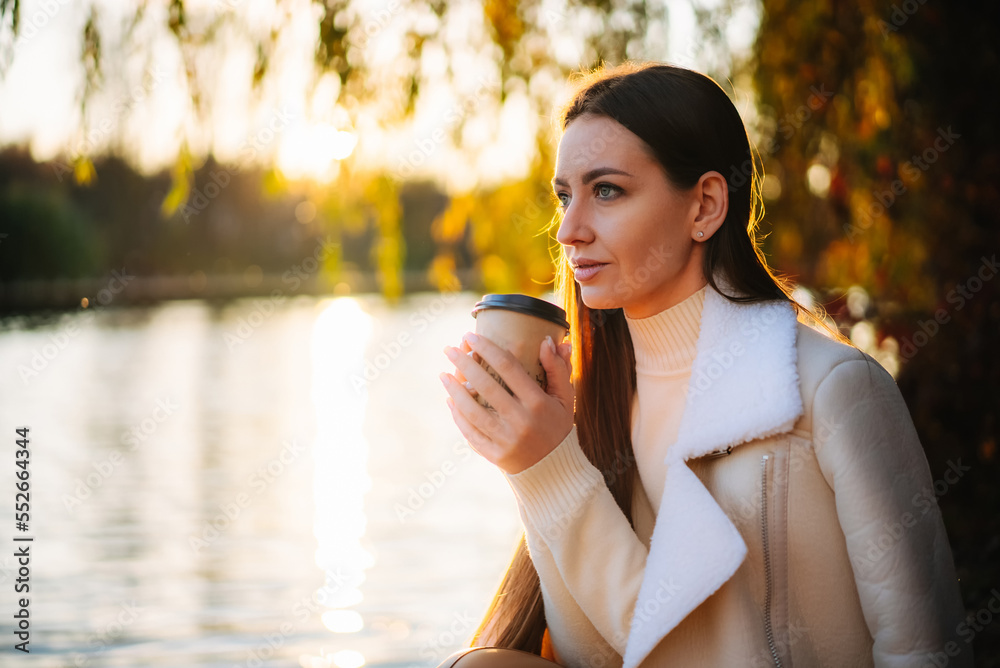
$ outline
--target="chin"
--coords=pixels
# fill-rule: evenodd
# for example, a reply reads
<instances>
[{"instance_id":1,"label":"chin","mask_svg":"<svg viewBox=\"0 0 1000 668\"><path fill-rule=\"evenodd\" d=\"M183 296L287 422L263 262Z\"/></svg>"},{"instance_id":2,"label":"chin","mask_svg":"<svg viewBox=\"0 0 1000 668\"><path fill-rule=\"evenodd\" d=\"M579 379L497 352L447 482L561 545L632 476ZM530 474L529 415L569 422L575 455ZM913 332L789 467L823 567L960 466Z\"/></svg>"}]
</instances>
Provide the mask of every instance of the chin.
<instances>
[{"instance_id":1,"label":"chin","mask_svg":"<svg viewBox=\"0 0 1000 668\"><path fill-rule=\"evenodd\" d=\"M621 299L607 294L604 290L592 288L588 286L580 286L578 283L578 289L583 302L590 310L607 310L621 308L623 305Z\"/></svg>"}]
</instances>

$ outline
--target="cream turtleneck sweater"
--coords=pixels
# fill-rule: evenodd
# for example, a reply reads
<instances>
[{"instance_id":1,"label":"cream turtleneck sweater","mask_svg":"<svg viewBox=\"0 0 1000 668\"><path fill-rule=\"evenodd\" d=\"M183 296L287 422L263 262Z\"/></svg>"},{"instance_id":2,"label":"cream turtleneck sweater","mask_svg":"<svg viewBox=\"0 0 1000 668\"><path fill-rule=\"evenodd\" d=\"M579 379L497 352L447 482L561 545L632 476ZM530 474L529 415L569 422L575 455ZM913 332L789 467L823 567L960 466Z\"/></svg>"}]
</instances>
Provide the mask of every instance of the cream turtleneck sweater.
<instances>
[{"instance_id":1,"label":"cream turtleneck sweater","mask_svg":"<svg viewBox=\"0 0 1000 668\"><path fill-rule=\"evenodd\" d=\"M626 318L636 356L637 390L632 409L632 440L643 491L652 504L642 504L638 487L636 497L641 503L634 508L635 530L615 502L600 471L592 465L579 446L576 425L556 448L536 464L516 474L504 474L516 495L531 558L539 575L550 638L559 662L567 666L599 665L620 666L627 642L632 615L642 581L652 528L662 493L666 470L663 460L670 445L675 442L686 399L686 390L696 349L706 285L679 304L644 319Z\"/></svg>"},{"instance_id":2,"label":"cream turtleneck sweater","mask_svg":"<svg viewBox=\"0 0 1000 668\"><path fill-rule=\"evenodd\" d=\"M639 319L626 318L636 357L637 391L632 406L632 431L633 447L642 484L655 514L661 500L666 469L663 463L668 447L675 442L685 403L687 388L696 351L706 285L683 301L655 315Z\"/></svg>"}]
</instances>

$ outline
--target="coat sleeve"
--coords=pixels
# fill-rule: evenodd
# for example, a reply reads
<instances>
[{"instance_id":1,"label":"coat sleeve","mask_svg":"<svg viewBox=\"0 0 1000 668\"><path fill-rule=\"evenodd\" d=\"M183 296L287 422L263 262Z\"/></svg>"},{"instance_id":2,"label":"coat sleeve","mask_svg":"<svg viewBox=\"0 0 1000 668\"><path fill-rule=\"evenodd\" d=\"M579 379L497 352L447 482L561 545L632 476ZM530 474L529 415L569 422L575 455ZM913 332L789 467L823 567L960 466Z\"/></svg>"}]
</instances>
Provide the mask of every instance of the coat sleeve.
<instances>
[{"instance_id":1,"label":"coat sleeve","mask_svg":"<svg viewBox=\"0 0 1000 668\"><path fill-rule=\"evenodd\" d=\"M615 501L600 470L593 465L581 450L575 424L565 439L547 456L523 472L505 475L516 496L531 559L539 575L547 624L554 649L565 666L620 666L627 642L632 614L642 581L648 551Z\"/></svg>"},{"instance_id":2,"label":"coat sleeve","mask_svg":"<svg viewBox=\"0 0 1000 668\"><path fill-rule=\"evenodd\" d=\"M836 511L843 531L866 624L872 636L874 666L881 668L897 668L926 665L933 655L951 666L972 666L972 646L959 635L964 613L950 547L939 508L929 466L908 410L892 376L869 358L838 363L816 389L813 407L813 439L820 468L835 495ZM957 484L962 469L960 459L942 479Z\"/></svg>"}]
</instances>

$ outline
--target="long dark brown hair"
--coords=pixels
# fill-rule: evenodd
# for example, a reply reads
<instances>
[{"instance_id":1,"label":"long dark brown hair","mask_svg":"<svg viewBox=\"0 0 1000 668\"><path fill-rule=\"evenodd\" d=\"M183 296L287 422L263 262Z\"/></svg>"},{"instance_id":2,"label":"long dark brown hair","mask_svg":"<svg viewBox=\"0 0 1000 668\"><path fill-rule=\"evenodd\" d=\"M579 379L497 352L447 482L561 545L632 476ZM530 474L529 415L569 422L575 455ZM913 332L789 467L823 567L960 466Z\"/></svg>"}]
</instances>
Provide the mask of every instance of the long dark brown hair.
<instances>
[{"instance_id":1,"label":"long dark brown hair","mask_svg":"<svg viewBox=\"0 0 1000 668\"><path fill-rule=\"evenodd\" d=\"M708 283L730 301L748 303L775 300L791 302L801 320L814 322L836 340L852 345L848 339L827 324L821 305L815 312L793 299L791 281L770 271L754 231L763 214L759 190L761 170L739 113L723 89L713 79L695 71L655 62L639 63L629 61L615 67L601 67L575 76L576 90L558 116L560 132L582 113L604 116L614 120L644 141L677 189L690 189L708 171L718 171L728 180L729 206L724 223L705 243L703 273ZM568 314L573 352L573 380L576 390L575 420L581 449L604 476L612 495L627 518L632 522L632 497L637 471L631 440L631 403L636 387L635 357L623 309L590 309L584 304L563 247L557 243L555 290ZM498 590L470 644L481 645L519 649L539 654L546 624L538 574L532 564L523 532ZM715 281L719 271L738 294L728 295ZM558 208L549 232L558 227L562 210Z\"/></svg>"}]
</instances>

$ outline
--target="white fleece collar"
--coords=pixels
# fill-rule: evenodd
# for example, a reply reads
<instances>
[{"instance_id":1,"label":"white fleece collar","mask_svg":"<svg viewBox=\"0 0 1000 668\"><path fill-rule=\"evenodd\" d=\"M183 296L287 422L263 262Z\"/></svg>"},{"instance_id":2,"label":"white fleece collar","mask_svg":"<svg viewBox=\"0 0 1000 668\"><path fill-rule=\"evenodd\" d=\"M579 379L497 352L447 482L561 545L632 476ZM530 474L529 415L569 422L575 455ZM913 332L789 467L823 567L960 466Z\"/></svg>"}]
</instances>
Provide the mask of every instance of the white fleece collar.
<instances>
[{"instance_id":1,"label":"white fleece collar","mask_svg":"<svg viewBox=\"0 0 1000 668\"><path fill-rule=\"evenodd\" d=\"M668 449L666 478L622 667L635 668L670 631L732 576L746 557L747 547L736 528L685 461L791 429L803 411L797 366L796 335L797 315L791 304L784 302L732 303L709 286L706 291L696 355L692 368L687 399L676 442ZM715 280L726 294L738 294L719 274Z\"/></svg>"}]
</instances>

